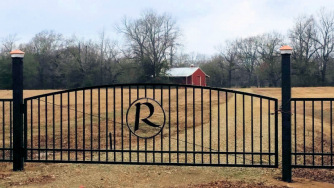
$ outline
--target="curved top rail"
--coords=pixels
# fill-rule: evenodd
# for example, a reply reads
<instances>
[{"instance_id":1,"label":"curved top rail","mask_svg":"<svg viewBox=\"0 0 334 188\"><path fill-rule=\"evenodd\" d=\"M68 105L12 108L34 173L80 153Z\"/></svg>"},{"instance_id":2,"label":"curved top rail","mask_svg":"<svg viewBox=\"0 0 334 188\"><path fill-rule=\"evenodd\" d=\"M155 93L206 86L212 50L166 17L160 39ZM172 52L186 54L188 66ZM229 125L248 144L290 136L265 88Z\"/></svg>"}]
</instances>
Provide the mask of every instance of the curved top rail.
<instances>
[{"instance_id":1,"label":"curved top rail","mask_svg":"<svg viewBox=\"0 0 334 188\"><path fill-rule=\"evenodd\" d=\"M220 91L234 93L238 94L245 95L272 100L277 100L276 98L260 95L252 93L245 92L234 90L222 88L203 86L186 85L174 84L170 84L150 83L129 83L127 84L120 84L106 85L94 86L86 87L71 89L60 91L49 93L34 96L23 99L26 100L30 100L48 96L55 95L63 93L67 93L77 91L94 89L103 88L111 88L125 86L165 86L180 87L197 88L202 89L200 88L207 89Z\"/></svg>"}]
</instances>

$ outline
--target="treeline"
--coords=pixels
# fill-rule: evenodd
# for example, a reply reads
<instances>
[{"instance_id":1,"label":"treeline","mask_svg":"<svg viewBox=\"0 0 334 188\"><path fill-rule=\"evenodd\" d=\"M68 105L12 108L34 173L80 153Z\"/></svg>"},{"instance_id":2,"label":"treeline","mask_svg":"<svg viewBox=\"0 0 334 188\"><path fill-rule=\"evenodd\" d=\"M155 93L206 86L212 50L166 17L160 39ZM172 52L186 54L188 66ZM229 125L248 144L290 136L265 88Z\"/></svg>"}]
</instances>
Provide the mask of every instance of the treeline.
<instances>
[{"instance_id":1,"label":"treeline","mask_svg":"<svg viewBox=\"0 0 334 188\"><path fill-rule=\"evenodd\" d=\"M281 61L279 49L283 44L288 44L293 48L292 59L292 86L323 86L334 85L334 11L327 11L323 9L315 16L311 15L301 16L295 20L293 28L289 29L287 35L285 36L275 32L260 35L226 42L224 46L218 49L219 53L210 59L211 60L201 66L206 73L211 76L209 81L211 86L223 87L276 87L280 86L281 76Z\"/></svg>"},{"instance_id":2,"label":"treeline","mask_svg":"<svg viewBox=\"0 0 334 188\"><path fill-rule=\"evenodd\" d=\"M171 16L164 14L160 15L153 11L147 11L138 19L133 19L123 18L122 23L117 26L117 31L122 34L125 39L125 44L121 47L118 42L107 37L105 31L100 32L97 40L89 40L79 39L75 36L69 37L64 37L61 33L57 33L53 31L43 31L37 34L27 43L16 45L17 38L14 34L3 39L0 55L0 87L4 89L11 88L11 59L9 53L13 49L18 48L25 52L24 63L24 87L27 89L44 89L71 88L119 83L154 82L162 82L167 79L164 79L165 71L175 62L179 59L173 57L178 46L179 34L179 30Z\"/></svg>"},{"instance_id":3,"label":"treeline","mask_svg":"<svg viewBox=\"0 0 334 188\"><path fill-rule=\"evenodd\" d=\"M9 53L13 49L18 48L25 52L24 65L24 85L26 89L60 89L119 83L154 82L169 82L166 78L166 71L172 67L196 65L201 67L209 76L208 85L218 87L279 87L281 78L281 61L279 49L283 44L288 44L293 48L292 61L292 86L325 86L334 84L334 11L321 10L316 16L310 15L301 16L294 21L294 27L289 29L286 35L275 32L227 41L217 49L217 53L211 57L193 53L187 54L180 52L181 33L175 21L170 15L157 13L153 11L146 11L139 19L132 19L124 18L116 29L124 38L124 44L120 45L116 40L109 39L103 30L99 35L98 40L79 39L75 36L67 37L53 31L43 31L35 35L29 42L17 44L17 36L13 35L3 38L0 50L0 89L11 89L11 59Z\"/></svg>"}]
</instances>

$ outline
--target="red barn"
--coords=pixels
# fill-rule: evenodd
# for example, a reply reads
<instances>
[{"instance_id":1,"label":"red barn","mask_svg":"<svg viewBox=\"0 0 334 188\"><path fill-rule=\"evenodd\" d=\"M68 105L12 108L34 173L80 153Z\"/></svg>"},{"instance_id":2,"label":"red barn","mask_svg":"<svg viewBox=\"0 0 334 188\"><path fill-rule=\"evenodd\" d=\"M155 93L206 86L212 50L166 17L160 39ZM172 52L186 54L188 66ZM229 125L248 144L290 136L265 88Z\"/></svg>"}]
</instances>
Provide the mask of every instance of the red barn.
<instances>
[{"instance_id":1,"label":"red barn","mask_svg":"<svg viewBox=\"0 0 334 188\"><path fill-rule=\"evenodd\" d=\"M171 69L167 71L167 75L171 81L172 81L178 84L194 85L201 86L206 86L206 78L210 77L204 73L199 67L183 67L181 68L171 68Z\"/></svg>"}]
</instances>

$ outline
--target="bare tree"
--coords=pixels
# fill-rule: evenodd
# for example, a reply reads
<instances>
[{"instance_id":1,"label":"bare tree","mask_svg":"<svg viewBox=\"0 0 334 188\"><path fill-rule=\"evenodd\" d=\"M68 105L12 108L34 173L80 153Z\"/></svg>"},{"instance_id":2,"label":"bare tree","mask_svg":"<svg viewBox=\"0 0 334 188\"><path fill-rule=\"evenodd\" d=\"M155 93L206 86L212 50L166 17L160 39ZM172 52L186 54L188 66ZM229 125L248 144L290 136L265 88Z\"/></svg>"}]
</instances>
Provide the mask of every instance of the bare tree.
<instances>
[{"instance_id":1,"label":"bare tree","mask_svg":"<svg viewBox=\"0 0 334 188\"><path fill-rule=\"evenodd\" d=\"M310 60L314 54L316 52L314 39L316 35L315 26L315 21L313 17L314 16L301 16L296 19L295 24L292 30L289 31L289 35L292 45L294 52L293 56L297 61L301 63L306 61L306 62L310 61Z\"/></svg>"},{"instance_id":2,"label":"bare tree","mask_svg":"<svg viewBox=\"0 0 334 188\"><path fill-rule=\"evenodd\" d=\"M316 26L317 32L315 37L314 38L315 43L316 47L316 58L319 64L319 69L320 71L322 84L326 84L326 73L328 65L330 61L330 56L333 52L334 48L334 11L328 11L324 9L320 9L318 21Z\"/></svg>"},{"instance_id":3,"label":"bare tree","mask_svg":"<svg viewBox=\"0 0 334 188\"><path fill-rule=\"evenodd\" d=\"M176 23L168 14L159 15L153 11L147 11L138 19L134 20L124 19L122 25L119 27L117 27L118 31L124 34L129 43L129 46L132 52L133 56L135 60L140 62L145 70L146 76L151 76L154 78L160 75L162 69L168 66L168 61L171 54L172 56L176 46L180 31L176 25Z\"/></svg>"},{"instance_id":4,"label":"bare tree","mask_svg":"<svg viewBox=\"0 0 334 188\"><path fill-rule=\"evenodd\" d=\"M110 84L116 82L118 76L123 73L120 69L121 55L121 53L119 49L116 41L112 41L108 39L105 42L104 61L104 73L103 73L105 76L104 84Z\"/></svg>"},{"instance_id":5,"label":"bare tree","mask_svg":"<svg viewBox=\"0 0 334 188\"><path fill-rule=\"evenodd\" d=\"M309 84L309 79L311 78L313 65L312 59L316 52L315 43L314 39L316 35L315 25L315 21L313 16L299 16L295 21L294 27L289 31L289 36L293 50L292 59L293 59L294 73L298 78L296 81L300 85L304 86Z\"/></svg>"},{"instance_id":6,"label":"bare tree","mask_svg":"<svg viewBox=\"0 0 334 188\"><path fill-rule=\"evenodd\" d=\"M283 38L279 33L273 32L271 33L264 34L261 36L259 36L259 41L258 50L260 62L258 74L269 82L269 86L274 86L274 87L278 86L279 81L281 77L280 76L280 62L279 60L280 56L278 52L283 43Z\"/></svg>"},{"instance_id":7,"label":"bare tree","mask_svg":"<svg viewBox=\"0 0 334 188\"><path fill-rule=\"evenodd\" d=\"M3 47L1 51L4 52L9 52L13 50L15 46L15 42L17 42L18 38L17 40L17 35L15 34L11 34L6 37L2 39L2 45Z\"/></svg>"},{"instance_id":8,"label":"bare tree","mask_svg":"<svg viewBox=\"0 0 334 188\"><path fill-rule=\"evenodd\" d=\"M258 55L257 51L258 47L258 38L254 37L250 37L248 38L237 40L238 56L238 57L240 61L240 65L246 72L248 76L248 86L250 86L254 84L254 71L256 67L258 64Z\"/></svg>"},{"instance_id":9,"label":"bare tree","mask_svg":"<svg viewBox=\"0 0 334 188\"><path fill-rule=\"evenodd\" d=\"M238 68L238 54L237 43L235 40L234 42L226 41L225 46L226 47L220 47L218 48L220 57L221 57L221 61L219 61L219 64L222 69L227 71L228 75L228 87L231 87L232 85L232 75L234 71Z\"/></svg>"},{"instance_id":10,"label":"bare tree","mask_svg":"<svg viewBox=\"0 0 334 188\"><path fill-rule=\"evenodd\" d=\"M46 76L50 78L51 88L55 88L55 84L57 80L57 77L61 77L59 70L59 64L63 62L60 59L60 54L61 50L64 46L64 42L62 34L55 33L54 31L42 31L33 37L30 43L31 48L33 48L36 58L38 62L38 73L39 77L40 87L45 88Z\"/></svg>"}]
</instances>

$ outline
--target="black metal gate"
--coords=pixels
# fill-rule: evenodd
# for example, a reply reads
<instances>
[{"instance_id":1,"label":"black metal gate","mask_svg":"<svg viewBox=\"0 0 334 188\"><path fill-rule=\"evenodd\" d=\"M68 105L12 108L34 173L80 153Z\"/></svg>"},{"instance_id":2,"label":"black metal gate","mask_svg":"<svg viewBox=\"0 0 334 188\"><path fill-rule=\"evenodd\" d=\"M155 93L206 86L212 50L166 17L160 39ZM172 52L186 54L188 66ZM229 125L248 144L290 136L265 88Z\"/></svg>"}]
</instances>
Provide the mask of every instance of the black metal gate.
<instances>
[{"instance_id":1,"label":"black metal gate","mask_svg":"<svg viewBox=\"0 0 334 188\"><path fill-rule=\"evenodd\" d=\"M27 151L26 162L60 162L93 163L140 164L160 165L233 166L278 167L278 126L277 99L243 92L224 89L183 85L157 84L122 84L69 90L31 97L24 100L25 106L25 147Z\"/></svg>"},{"instance_id":2,"label":"black metal gate","mask_svg":"<svg viewBox=\"0 0 334 188\"><path fill-rule=\"evenodd\" d=\"M9 162L13 161L13 122L12 124L13 115L12 111L13 107L13 103L12 99L0 99L0 162Z\"/></svg>"},{"instance_id":3,"label":"black metal gate","mask_svg":"<svg viewBox=\"0 0 334 188\"><path fill-rule=\"evenodd\" d=\"M292 125L292 167L299 168L334 168L333 161L333 104L334 98L292 98L291 103L293 116Z\"/></svg>"}]
</instances>

